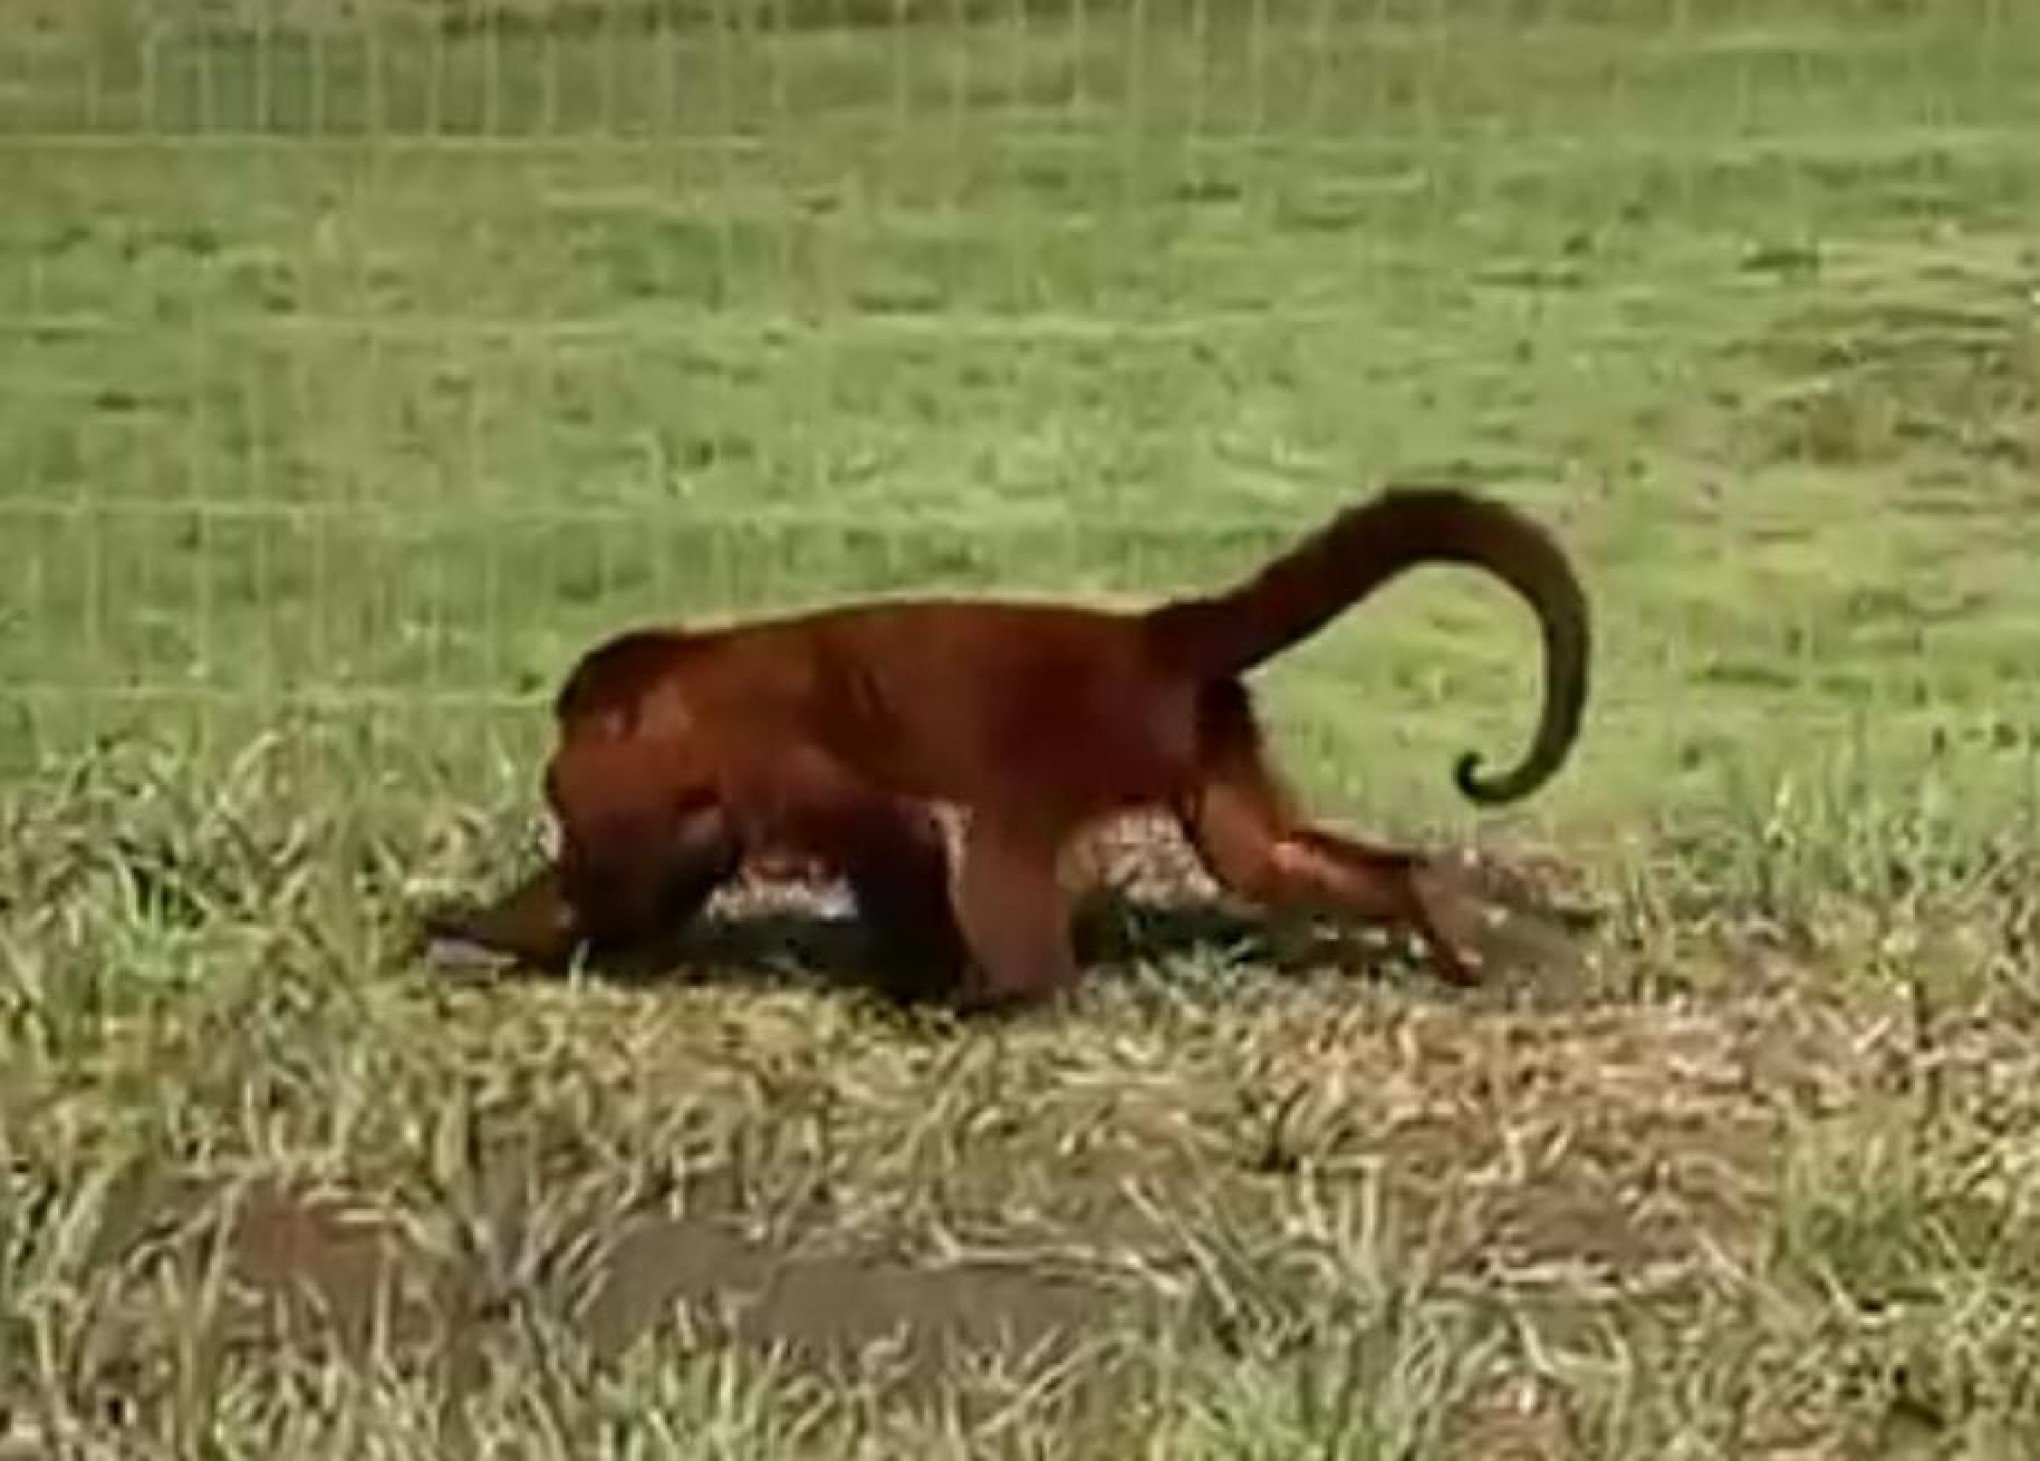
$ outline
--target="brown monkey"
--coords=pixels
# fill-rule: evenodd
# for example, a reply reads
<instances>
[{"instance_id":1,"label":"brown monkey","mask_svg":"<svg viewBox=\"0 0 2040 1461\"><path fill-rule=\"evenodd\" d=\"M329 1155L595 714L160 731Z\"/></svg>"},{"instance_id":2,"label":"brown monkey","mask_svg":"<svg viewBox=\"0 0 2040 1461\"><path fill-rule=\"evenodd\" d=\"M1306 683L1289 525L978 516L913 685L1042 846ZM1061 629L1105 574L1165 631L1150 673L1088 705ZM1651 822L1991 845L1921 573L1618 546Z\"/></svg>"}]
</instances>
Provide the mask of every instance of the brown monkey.
<instances>
[{"instance_id":1,"label":"brown monkey","mask_svg":"<svg viewBox=\"0 0 2040 1461\"><path fill-rule=\"evenodd\" d=\"M1171 812L1219 884L1247 899L1397 924L1422 935L1438 973L1460 983L1475 978L1443 926L1451 920L1416 853L1357 840L1306 821L1268 761L1243 675L1411 567L1434 562L1484 567L1514 589L1539 615L1546 670L1542 717L1524 760L1494 778L1467 752L1455 766L1456 785L1478 804L1525 797L1558 770L1577 737L1588 688L1590 633L1586 597L1563 551L1540 525L1500 502L1457 487L1402 485L1351 508L1236 587L1131 613L1051 603L975 600L876 601L706 630L644 629L609 640L579 661L555 701L560 738L545 780L562 839L556 864L486 911L437 916L433 930L540 963L557 963L579 946L631 947L679 924L750 857L812 857L846 875L874 932L927 957L927 988L945 987L968 964L965 1007L1021 1005L1072 987L1079 977L1057 863L1071 840L1098 820L1147 806ZM957 807L966 823L952 878L931 807Z\"/></svg>"}]
</instances>

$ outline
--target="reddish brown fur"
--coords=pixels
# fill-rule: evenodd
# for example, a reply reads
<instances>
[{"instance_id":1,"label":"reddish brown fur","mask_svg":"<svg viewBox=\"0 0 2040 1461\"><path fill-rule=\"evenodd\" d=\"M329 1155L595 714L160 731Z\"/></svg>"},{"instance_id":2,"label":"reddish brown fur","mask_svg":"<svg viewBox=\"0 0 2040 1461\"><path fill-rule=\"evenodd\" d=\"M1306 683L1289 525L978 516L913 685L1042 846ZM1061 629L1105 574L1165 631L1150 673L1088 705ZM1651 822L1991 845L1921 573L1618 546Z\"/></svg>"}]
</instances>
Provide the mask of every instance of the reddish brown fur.
<instances>
[{"instance_id":1,"label":"reddish brown fur","mask_svg":"<svg viewBox=\"0 0 2040 1461\"><path fill-rule=\"evenodd\" d=\"M1439 972L1458 981L1472 976L1441 930L1415 854L1357 841L1306 822L1267 760L1242 675L1403 571L1427 561L1479 565L1511 585L1540 615L1548 677L1538 733L1521 765L1490 781L1466 755L1455 772L1464 793L1487 804L1526 796L1559 768L1576 737L1587 691L1589 633L1586 600L1561 550L1538 525L1499 503L1456 488L1405 486L1355 506L1233 590L1126 613L1055 604L944 600L873 602L704 631L642 629L606 642L577 664L555 702L560 736L545 782L562 837L558 861L486 911L436 918L435 930L550 965L582 946L636 947L682 922L748 859L814 859L847 875L907 994L952 986L966 958L975 971L964 1003L988 1007L1033 1001L1077 982L1058 860L1073 838L1100 819L1148 805L1172 812L1219 883L1246 898L1389 921L1423 934ZM948 804L966 814L953 880L930 807Z\"/></svg>"}]
</instances>

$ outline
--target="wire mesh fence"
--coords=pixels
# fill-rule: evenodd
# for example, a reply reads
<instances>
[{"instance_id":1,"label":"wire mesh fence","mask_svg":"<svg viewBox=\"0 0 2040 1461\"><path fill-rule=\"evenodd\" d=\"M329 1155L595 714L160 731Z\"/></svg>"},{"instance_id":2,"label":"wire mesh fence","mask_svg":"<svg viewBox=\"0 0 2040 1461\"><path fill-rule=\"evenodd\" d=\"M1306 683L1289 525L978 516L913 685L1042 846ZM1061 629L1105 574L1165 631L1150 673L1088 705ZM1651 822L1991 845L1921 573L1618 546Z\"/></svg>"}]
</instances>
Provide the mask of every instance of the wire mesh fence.
<instances>
[{"instance_id":1,"label":"wire mesh fence","mask_svg":"<svg viewBox=\"0 0 2040 1461\"><path fill-rule=\"evenodd\" d=\"M1785 712L1813 734L1914 711L1981 727L2011 644L1986 634L1960 664L1861 642L1863 616L1814 584L1820 550L1775 562L1667 578L1666 562L1732 562L1751 537L1830 521L1864 479L1926 483L1938 472L2020 473L2035 445L2029 210L2040 193L2040 24L2010 0L505 0L0 0L0 440L5 440L0 747L17 775L45 753L125 728L227 741L296 715L387 726L461 754L540 733L534 712L575 649L628 620L799 604L851 592L998 587L1129 596L1233 574L1387 472L1448 471L1492 482L1561 523L1612 610L1599 715L1627 727L1698 684L1730 687L1722 722L1665 726L1639 780ZM1518 735L1533 683L1507 606L1445 593L1370 638L1302 658L1292 705L1306 736L1353 704L1394 704L1399 738ZM1879 534L1871 512L1851 558L1909 568L1906 519ZM1939 382L1930 421L1887 377ZM1329 760L1363 734L1323 728Z\"/></svg>"}]
</instances>

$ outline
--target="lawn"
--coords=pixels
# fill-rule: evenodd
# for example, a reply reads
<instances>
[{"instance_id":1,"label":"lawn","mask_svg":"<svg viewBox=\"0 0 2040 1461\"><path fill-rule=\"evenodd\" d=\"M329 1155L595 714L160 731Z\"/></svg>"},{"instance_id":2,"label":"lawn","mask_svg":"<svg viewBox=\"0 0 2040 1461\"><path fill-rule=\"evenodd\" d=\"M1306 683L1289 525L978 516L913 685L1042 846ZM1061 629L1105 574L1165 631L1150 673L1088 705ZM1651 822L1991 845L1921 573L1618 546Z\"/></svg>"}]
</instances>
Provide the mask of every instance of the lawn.
<instances>
[{"instance_id":1,"label":"lawn","mask_svg":"<svg viewBox=\"0 0 2040 1461\"><path fill-rule=\"evenodd\" d=\"M0 1443L92 1455L2023 1457L2040 1451L2040 1176L2032 1164L2040 1022L2040 12L2002 0L1518 0L625 2L0 0L0 1155ZM1226 580L1392 475L1474 479L1545 517L1578 558L1598 614L1594 701L1574 762L1527 807L1475 819L1446 775L1462 747L1509 760L1535 714L1534 626L1505 592L1444 570L1404 581L1258 677L1281 750L1315 803L1363 828L1503 848L1599 914L1573 976L1456 996L1373 942L1132 902L1107 910L1097 976L1073 1009L997 1031L892 1016L830 976L843 931L802 896L733 896L676 978L632 985L452 977L410 955L406 916L421 900L496 885L531 856L546 696L578 648L619 625L931 588L1132 599ZM1177 848L1134 839L1117 856L1136 885L1192 891Z\"/></svg>"}]
</instances>

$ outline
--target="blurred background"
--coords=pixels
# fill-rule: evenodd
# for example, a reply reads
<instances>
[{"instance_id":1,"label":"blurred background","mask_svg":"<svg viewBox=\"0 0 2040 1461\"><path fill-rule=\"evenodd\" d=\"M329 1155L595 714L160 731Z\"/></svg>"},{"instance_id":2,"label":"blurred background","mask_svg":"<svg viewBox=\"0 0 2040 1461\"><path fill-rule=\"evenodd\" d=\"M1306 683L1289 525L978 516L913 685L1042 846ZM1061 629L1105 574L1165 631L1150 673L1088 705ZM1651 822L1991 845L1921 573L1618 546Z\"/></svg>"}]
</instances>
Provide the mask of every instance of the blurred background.
<instances>
[{"instance_id":1,"label":"blurred background","mask_svg":"<svg viewBox=\"0 0 2040 1461\"><path fill-rule=\"evenodd\" d=\"M341 0L0 0L0 776L18 782L114 738L212 757L274 733L372 754L391 780L471 798L528 786L550 688L588 641L632 621L798 607L853 593L996 589L1126 601L1230 578L1392 475L1451 474L1489 485L1556 525L1588 574L1602 627L1589 738L1531 815L1575 826L1765 804L1790 779L1916 787L1922 766L1994 820L2033 801L2040 538L2040 11L2007 0ZM1391 820L1459 817L1445 770L1465 744L1510 757L1533 721L1538 669L1530 618L1493 584L1442 570L1409 579L1265 675L1277 732L1314 792Z\"/></svg>"}]
</instances>

